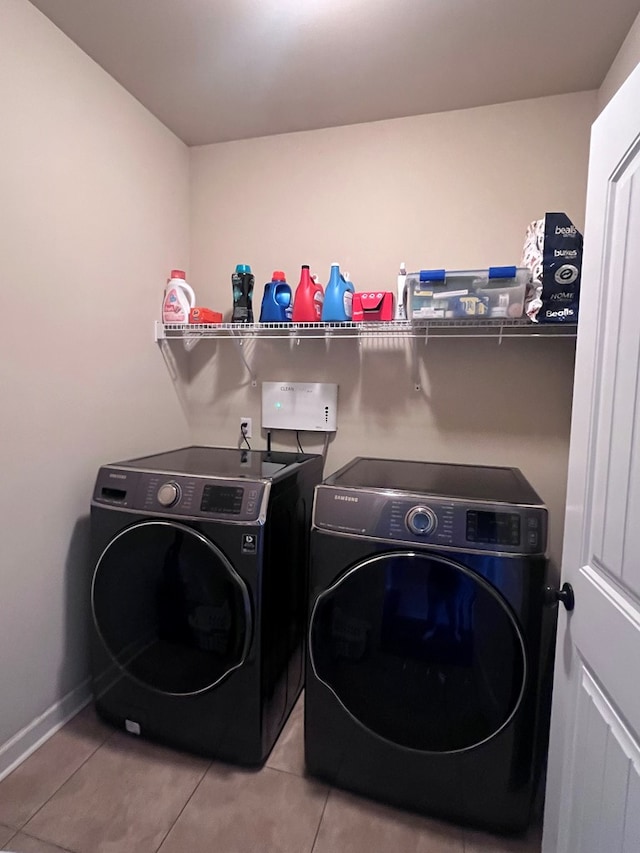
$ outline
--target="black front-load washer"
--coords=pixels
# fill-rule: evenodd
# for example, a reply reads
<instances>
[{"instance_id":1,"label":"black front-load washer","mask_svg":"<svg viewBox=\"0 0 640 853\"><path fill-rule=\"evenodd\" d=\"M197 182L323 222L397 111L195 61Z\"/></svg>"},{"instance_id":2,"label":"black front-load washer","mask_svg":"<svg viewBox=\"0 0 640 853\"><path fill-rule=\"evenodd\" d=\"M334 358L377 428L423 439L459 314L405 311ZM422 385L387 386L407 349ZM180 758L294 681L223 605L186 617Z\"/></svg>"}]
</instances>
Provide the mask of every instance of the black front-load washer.
<instances>
[{"instance_id":1,"label":"black front-load washer","mask_svg":"<svg viewBox=\"0 0 640 853\"><path fill-rule=\"evenodd\" d=\"M357 458L316 488L311 539L310 576L310 616L305 704L305 756L308 771L336 785L411 809L501 831L519 831L527 825L545 750L548 721L548 692L543 688L555 622L554 612L545 606L547 510L518 469Z\"/></svg>"},{"instance_id":2,"label":"black front-load washer","mask_svg":"<svg viewBox=\"0 0 640 853\"><path fill-rule=\"evenodd\" d=\"M303 643L307 609L308 534L314 486L322 480L321 456L194 446L104 466L98 473L91 508L91 538L94 566L91 599L93 616L92 677L97 712L128 731L209 756L252 766L264 762L302 688L304 665Z\"/></svg>"}]
</instances>

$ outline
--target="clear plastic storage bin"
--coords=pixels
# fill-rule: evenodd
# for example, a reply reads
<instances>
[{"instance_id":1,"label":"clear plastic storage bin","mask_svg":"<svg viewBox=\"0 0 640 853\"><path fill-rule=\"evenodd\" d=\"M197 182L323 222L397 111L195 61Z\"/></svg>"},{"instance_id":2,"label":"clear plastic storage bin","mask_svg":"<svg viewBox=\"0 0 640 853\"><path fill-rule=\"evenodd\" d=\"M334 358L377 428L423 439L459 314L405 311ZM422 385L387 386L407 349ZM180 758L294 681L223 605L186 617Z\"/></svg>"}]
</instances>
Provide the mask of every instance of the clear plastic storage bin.
<instances>
[{"instance_id":1,"label":"clear plastic storage bin","mask_svg":"<svg viewBox=\"0 0 640 853\"><path fill-rule=\"evenodd\" d=\"M491 267L487 269L458 271L436 270L424 270L407 274L406 288L407 306L407 318L411 320L421 319L502 318L516 319L522 316L523 312L526 287L531 278L530 269L511 267Z\"/></svg>"}]
</instances>

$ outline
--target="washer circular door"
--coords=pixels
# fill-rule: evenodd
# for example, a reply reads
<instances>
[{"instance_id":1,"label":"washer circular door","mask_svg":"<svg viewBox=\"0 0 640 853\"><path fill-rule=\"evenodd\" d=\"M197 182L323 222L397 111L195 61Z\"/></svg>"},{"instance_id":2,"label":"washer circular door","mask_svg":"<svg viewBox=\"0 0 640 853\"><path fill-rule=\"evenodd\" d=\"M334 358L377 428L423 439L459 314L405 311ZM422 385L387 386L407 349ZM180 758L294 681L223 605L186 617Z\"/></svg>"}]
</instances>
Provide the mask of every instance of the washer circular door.
<instances>
[{"instance_id":1,"label":"washer circular door","mask_svg":"<svg viewBox=\"0 0 640 853\"><path fill-rule=\"evenodd\" d=\"M397 552L371 557L350 568L316 599L310 620L309 647L313 672L335 695L347 712L367 730L397 745L428 752L452 752L470 749L492 738L509 723L523 698L527 668L523 637L509 605L490 584L467 568L445 557L409 552Z\"/></svg>"},{"instance_id":2,"label":"washer circular door","mask_svg":"<svg viewBox=\"0 0 640 853\"><path fill-rule=\"evenodd\" d=\"M92 586L92 609L96 629L110 655L122 670L148 688L174 695L191 695L213 687L244 662L250 642L252 623L248 588L223 553L202 534L179 523L158 521L137 523L119 533L104 550L95 569Z\"/></svg>"}]
</instances>

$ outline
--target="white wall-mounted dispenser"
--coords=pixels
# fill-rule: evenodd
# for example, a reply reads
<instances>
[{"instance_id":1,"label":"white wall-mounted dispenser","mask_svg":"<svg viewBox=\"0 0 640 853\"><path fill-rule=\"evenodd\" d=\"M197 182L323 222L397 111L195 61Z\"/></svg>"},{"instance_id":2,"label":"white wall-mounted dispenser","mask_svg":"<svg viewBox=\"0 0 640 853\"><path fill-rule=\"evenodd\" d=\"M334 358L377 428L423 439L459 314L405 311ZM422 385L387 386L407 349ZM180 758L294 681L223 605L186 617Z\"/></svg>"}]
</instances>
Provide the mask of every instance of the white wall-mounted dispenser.
<instances>
[{"instance_id":1,"label":"white wall-mounted dispenser","mask_svg":"<svg viewBox=\"0 0 640 853\"><path fill-rule=\"evenodd\" d=\"M262 382L262 426L267 429L332 432L337 430L337 403L338 385L330 383L306 383L279 381L279 382Z\"/></svg>"}]
</instances>

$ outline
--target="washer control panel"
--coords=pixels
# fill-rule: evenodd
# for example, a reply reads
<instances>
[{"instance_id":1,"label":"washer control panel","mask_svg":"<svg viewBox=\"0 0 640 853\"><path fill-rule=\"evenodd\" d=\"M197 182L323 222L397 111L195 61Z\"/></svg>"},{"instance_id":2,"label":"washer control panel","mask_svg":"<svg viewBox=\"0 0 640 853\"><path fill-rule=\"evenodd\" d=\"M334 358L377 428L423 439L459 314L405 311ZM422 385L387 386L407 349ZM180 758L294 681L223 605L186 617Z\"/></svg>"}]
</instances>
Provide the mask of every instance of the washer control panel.
<instances>
[{"instance_id":1,"label":"washer control panel","mask_svg":"<svg viewBox=\"0 0 640 853\"><path fill-rule=\"evenodd\" d=\"M171 516L179 516L222 519L241 522L254 521L260 518L266 484L247 480L232 480L173 475L153 472L118 470L102 468L97 478L93 499L94 503L115 506Z\"/></svg>"},{"instance_id":2,"label":"washer control panel","mask_svg":"<svg viewBox=\"0 0 640 853\"><path fill-rule=\"evenodd\" d=\"M166 482L158 488L157 497L158 502L164 507L170 507L177 503L181 496L181 490L179 485L174 482Z\"/></svg>"},{"instance_id":3,"label":"washer control panel","mask_svg":"<svg viewBox=\"0 0 640 853\"><path fill-rule=\"evenodd\" d=\"M454 544L454 506L432 499L418 503L416 498L386 498L379 507L375 524L375 536L407 541L450 545Z\"/></svg>"},{"instance_id":4,"label":"washer control panel","mask_svg":"<svg viewBox=\"0 0 640 853\"><path fill-rule=\"evenodd\" d=\"M438 524L437 516L431 508L423 506L415 506L406 514L405 522L408 529L413 534L421 536L426 536L434 532Z\"/></svg>"},{"instance_id":5,"label":"washer control panel","mask_svg":"<svg viewBox=\"0 0 640 853\"><path fill-rule=\"evenodd\" d=\"M385 540L486 552L495 552L519 554L544 554L547 546L547 509L541 506L494 504L483 501L446 500L440 497L397 494L321 485L316 489L313 524L315 528Z\"/></svg>"}]
</instances>

